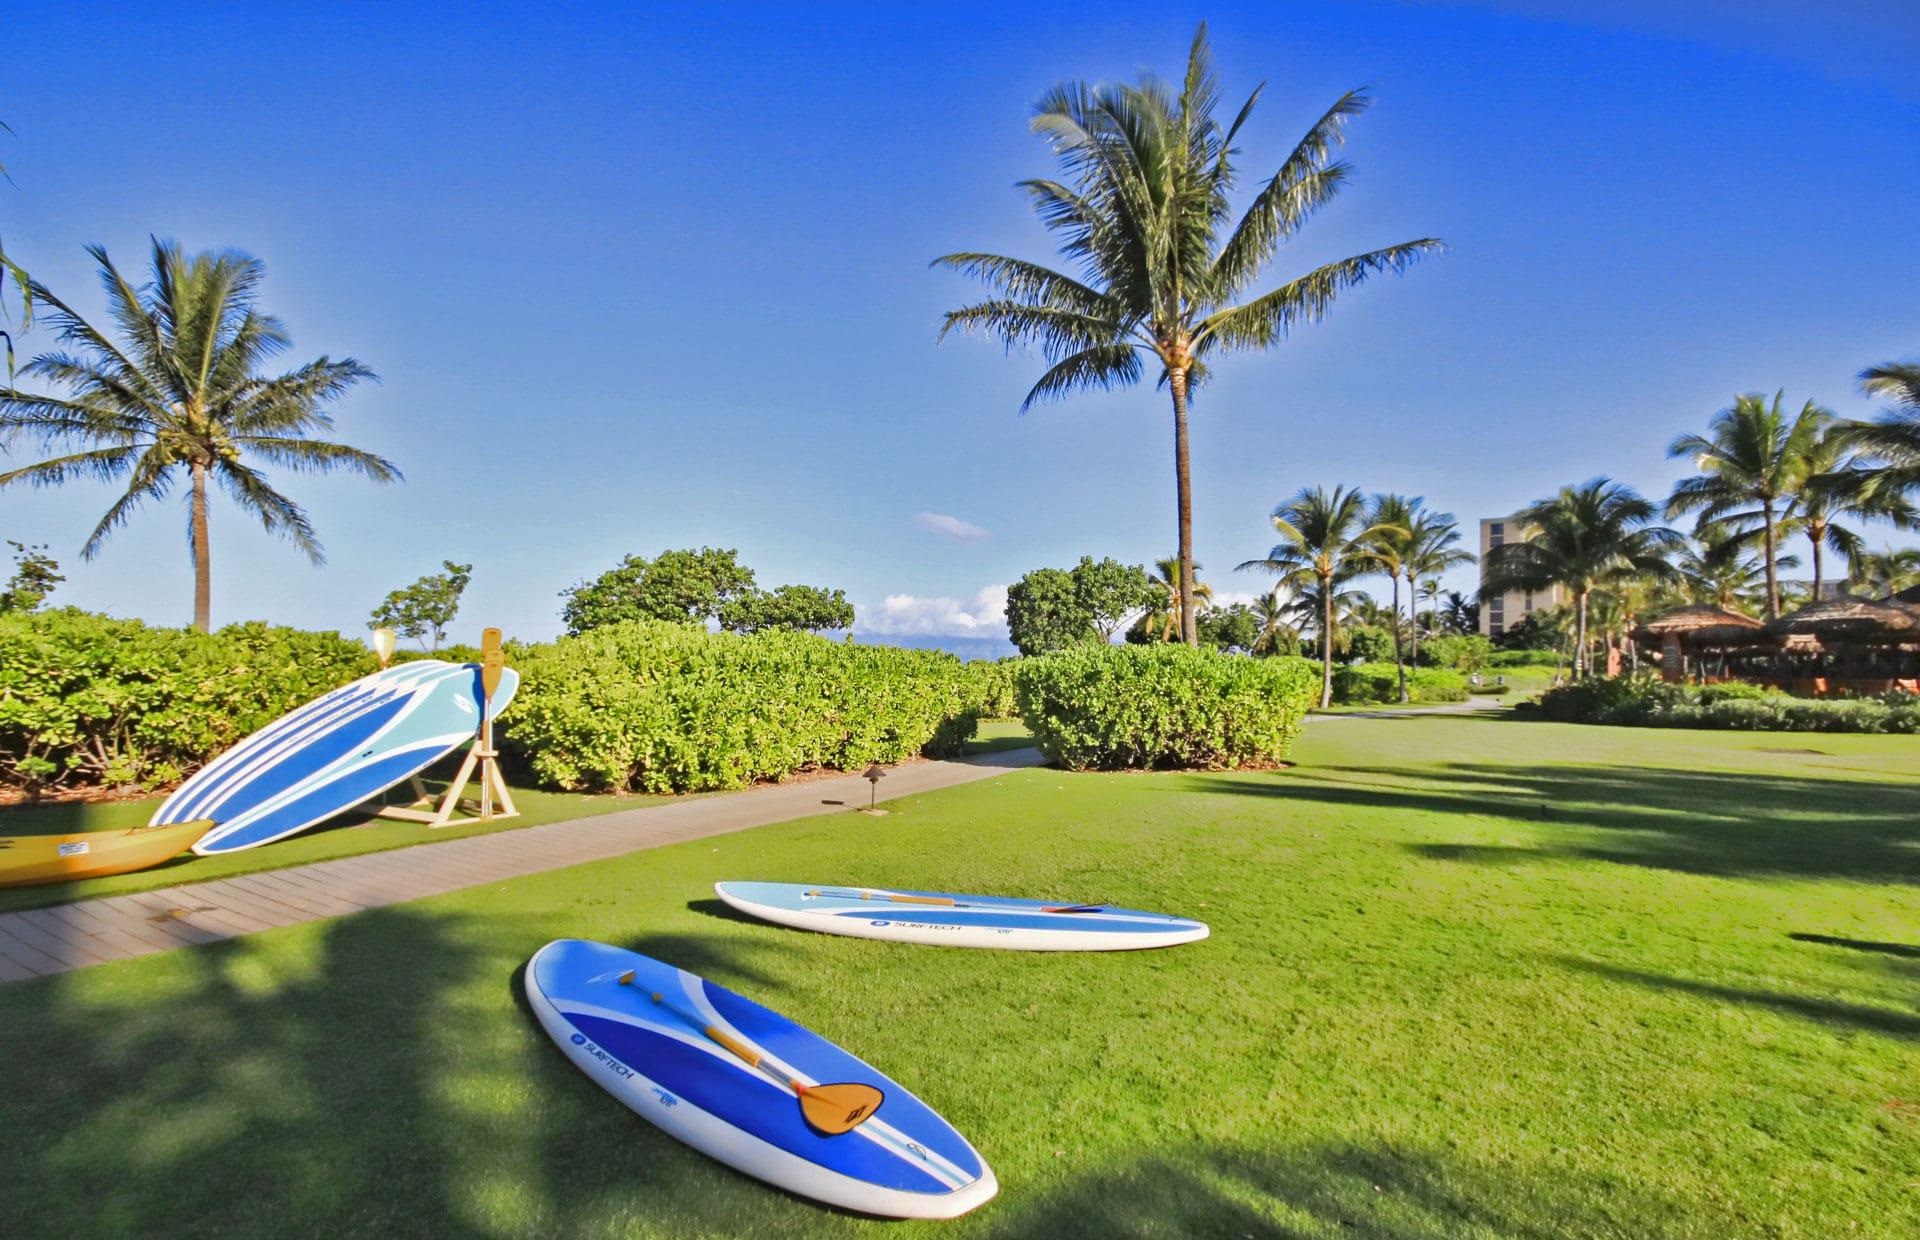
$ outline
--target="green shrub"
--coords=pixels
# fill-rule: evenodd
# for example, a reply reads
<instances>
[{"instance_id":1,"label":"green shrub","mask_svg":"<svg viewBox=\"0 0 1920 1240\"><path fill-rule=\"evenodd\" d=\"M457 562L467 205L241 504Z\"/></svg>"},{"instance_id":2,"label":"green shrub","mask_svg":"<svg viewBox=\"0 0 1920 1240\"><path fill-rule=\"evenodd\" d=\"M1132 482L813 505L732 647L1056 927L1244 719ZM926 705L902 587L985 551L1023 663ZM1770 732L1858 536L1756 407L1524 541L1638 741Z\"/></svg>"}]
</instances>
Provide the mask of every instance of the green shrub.
<instances>
[{"instance_id":1,"label":"green shrub","mask_svg":"<svg viewBox=\"0 0 1920 1240\"><path fill-rule=\"evenodd\" d=\"M1920 733L1920 700L1908 694L1856 699L1811 699L1740 681L1701 686L1673 684L1644 677L1590 680L1548 690L1530 710L1554 721L1632 726L1677 727L1729 730L1882 733Z\"/></svg>"},{"instance_id":2,"label":"green shrub","mask_svg":"<svg viewBox=\"0 0 1920 1240\"><path fill-rule=\"evenodd\" d=\"M570 790L676 792L734 788L812 768L856 769L872 762L897 762L918 753L957 753L978 725L962 663L950 654L847 643L785 630L751 634L709 633L700 627L628 620L525 649L518 663L522 688L499 730L504 749L544 783Z\"/></svg>"},{"instance_id":3,"label":"green shrub","mask_svg":"<svg viewBox=\"0 0 1920 1240\"><path fill-rule=\"evenodd\" d=\"M1563 658L1553 649L1495 649L1486 660L1486 667L1497 669L1521 667L1543 667L1552 668L1563 664Z\"/></svg>"},{"instance_id":4,"label":"green shrub","mask_svg":"<svg viewBox=\"0 0 1920 1240\"><path fill-rule=\"evenodd\" d=\"M1010 657L996 661L975 660L964 663L962 669L969 704L980 719L1006 719L1015 717L1017 710L1015 683L1016 658Z\"/></svg>"},{"instance_id":5,"label":"green shrub","mask_svg":"<svg viewBox=\"0 0 1920 1240\"><path fill-rule=\"evenodd\" d=\"M1084 646L1018 662L1017 680L1018 709L1045 754L1069 769L1174 768L1225 768L1276 762L1285 757L1307 710L1318 695L1318 664L1295 658L1252 659L1203 648L1159 645Z\"/></svg>"},{"instance_id":6,"label":"green shrub","mask_svg":"<svg viewBox=\"0 0 1920 1240\"><path fill-rule=\"evenodd\" d=\"M1449 635L1427 639L1421 643L1418 653L1418 662L1424 667L1458 670L1470 673L1489 666L1494 654L1491 640L1475 634L1471 635ZM1510 662L1502 666L1514 666Z\"/></svg>"},{"instance_id":7,"label":"green shrub","mask_svg":"<svg viewBox=\"0 0 1920 1240\"><path fill-rule=\"evenodd\" d=\"M1336 665L1333 678L1333 699L1336 704L1350 705L1399 703L1399 679L1395 666L1390 663L1364 663L1351 665ZM1465 677L1458 672L1433 668L1410 668L1405 672L1411 701L1417 703L1459 702L1467 700L1468 692Z\"/></svg>"},{"instance_id":8,"label":"green shrub","mask_svg":"<svg viewBox=\"0 0 1920 1240\"><path fill-rule=\"evenodd\" d=\"M35 795L54 788L92 785L165 784L179 779L229 746L293 708L375 668L374 657L365 646L332 633L309 632L254 623L229 626L211 634L163 628L68 609L0 617L0 782Z\"/></svg>"}]
</instances>

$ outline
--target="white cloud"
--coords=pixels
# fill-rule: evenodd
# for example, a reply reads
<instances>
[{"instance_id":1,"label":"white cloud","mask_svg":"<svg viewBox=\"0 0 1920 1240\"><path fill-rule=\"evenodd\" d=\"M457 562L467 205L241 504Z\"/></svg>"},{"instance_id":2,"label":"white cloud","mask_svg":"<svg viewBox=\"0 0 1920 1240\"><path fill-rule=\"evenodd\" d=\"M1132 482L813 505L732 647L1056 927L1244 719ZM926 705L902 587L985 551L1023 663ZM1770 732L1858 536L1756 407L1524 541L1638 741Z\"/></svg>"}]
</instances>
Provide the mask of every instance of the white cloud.
<instances>
[{"instance_id":1,"label":"white cloud","mask_svg":"<svg viewBox=\"0 0 1920 1240\"><path fill-rule=\"evenodd\" d=\"M922 635L934 636L1005 637L1006 585L990 585L980 590L971 600L964 601L946 597L924 597L907 594L888 595L879 608L862 608L857 631L880 636Z\"/></svg>"},{"instance_id":2,"label":"white cloud","mask_svg":"<svg viewBox=\"0 0 1920 1240\"><path fill-rule=\"evenodd\" d=\"M942 537L968 543L976 542L992 537L991 531L953 516L928 512L923 512L915 516L913 522L916 527Z\"/></svg>"},{"instance_id":3,"label":"white cloud","mask_svg":"<svg viewBox=\"0 0 1920 1240\"><path fill-rule=\"evenodd\" d=\"M1226 590L1216 590L1213 595L1212 606L1226 608L1238 604L1242 604L1250 606L1260 599L1267 596L1263 593Z\"/></svg>"}]
</instances>

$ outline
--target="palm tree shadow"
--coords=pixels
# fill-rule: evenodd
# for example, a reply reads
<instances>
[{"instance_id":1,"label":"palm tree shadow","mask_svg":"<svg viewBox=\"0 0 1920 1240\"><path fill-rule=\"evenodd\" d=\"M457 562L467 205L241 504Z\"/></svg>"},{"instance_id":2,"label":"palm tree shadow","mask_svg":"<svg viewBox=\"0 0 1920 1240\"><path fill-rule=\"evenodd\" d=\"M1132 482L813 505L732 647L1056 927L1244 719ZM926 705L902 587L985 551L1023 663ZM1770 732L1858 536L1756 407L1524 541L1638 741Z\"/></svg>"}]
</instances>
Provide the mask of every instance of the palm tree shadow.
<instances>
[{"instance_id":1,"label":"palm tree shadow","mask_svg":"<svg viewBox=\"0 0 1920 1240\"><path fill-rule=\"evenodd\" d=\"M1920 1040L1920 1016L1887 1009L1778 991L1751 989L1670 976L1571 957L1558 957L1556 964L1611 980L1646 988L1693 996L1718 1003L1762 1007L1829 1026L1836 1026L1909 1040Z\"/></svg>"}]
</instances>

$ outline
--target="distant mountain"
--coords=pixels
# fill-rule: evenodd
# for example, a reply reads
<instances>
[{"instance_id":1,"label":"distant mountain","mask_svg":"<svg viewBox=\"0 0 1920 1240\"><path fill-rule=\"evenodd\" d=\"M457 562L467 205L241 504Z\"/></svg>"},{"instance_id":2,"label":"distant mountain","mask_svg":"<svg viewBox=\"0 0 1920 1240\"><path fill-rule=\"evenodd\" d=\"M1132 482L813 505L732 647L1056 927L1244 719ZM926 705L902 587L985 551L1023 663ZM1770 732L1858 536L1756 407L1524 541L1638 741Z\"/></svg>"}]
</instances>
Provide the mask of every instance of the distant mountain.
<instances>
[{"instance_id":1,"label":"distant mountain","mask_svg":"<svg viewBox=\"0 0 1920 1240\"><path fill-rule=\"evenodd\" d=\"M891 646L915 649L931 649L947 651L965 660L983 659L990 660L1016 655L1017 649L1008 639L946 635L882 635L855 632L854 641L862 644Z\"/></svg>"}]
</instances>

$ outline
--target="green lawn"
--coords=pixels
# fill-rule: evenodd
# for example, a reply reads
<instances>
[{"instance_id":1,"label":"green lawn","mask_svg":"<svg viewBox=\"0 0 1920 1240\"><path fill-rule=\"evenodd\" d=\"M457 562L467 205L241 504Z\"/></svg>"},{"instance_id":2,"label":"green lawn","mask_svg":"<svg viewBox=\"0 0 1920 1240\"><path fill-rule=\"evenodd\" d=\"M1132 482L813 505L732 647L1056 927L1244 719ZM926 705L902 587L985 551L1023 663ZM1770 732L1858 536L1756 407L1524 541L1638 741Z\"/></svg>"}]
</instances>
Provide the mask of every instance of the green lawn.
<instances>
[{"instance_id":1,"label":"green lawn","mask_svg":"<svg viewBox=\"0 0 1920 1240\"><path fill-rule=\"evenodd\" d=\"M8 1230L21 1234L893 1235L1669 1236L1920 1235L1920 741L1901 738L1669 732L1431 716L1326 720L1304 730L1291 770L1257 774L1071 775L1039 769L893 803L885 819L849 814L743 832L351 917L0 988L0 1162L9 1169ZM599 938L659 955L778 1007L870 1059L944 1111L997 1168L1002 1197L953 1225L874 1224L777 1194L676 1145L602 1093L563 1059L526 1012L516 971L540 944L560 934ZM710 896L723 877L862 882L1119 901L1207 918L1215 937L1166 952L1050 956L912 947L804 934L732 918Z\"/></svg>"},{"instance_id":2,"label":"green lawn","mask_svg":"<svg viewBox=\"0 0 1920 1240\"><path fill-rule=\"evenodd\" d=\"M980 723L975 737L967 743L964 756L973 756L1029 747L1035 743L1024 721L1017 719L985 720Z\"/></svg>"}]
</instances>

